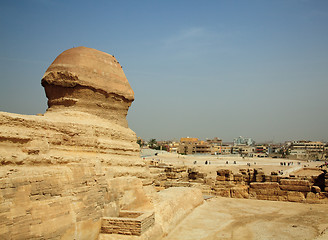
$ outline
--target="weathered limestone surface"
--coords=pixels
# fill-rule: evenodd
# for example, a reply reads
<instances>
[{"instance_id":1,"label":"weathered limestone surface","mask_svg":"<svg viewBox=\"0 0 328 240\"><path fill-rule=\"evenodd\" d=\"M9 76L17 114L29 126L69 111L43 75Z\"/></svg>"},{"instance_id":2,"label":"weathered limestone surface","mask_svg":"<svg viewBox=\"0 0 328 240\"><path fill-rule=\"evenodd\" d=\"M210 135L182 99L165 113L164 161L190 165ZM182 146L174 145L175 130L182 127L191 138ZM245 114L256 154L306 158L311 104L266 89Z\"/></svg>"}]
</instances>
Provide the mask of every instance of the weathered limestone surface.
<instances>
[{"instance_id":1,"label":"weathered limestone surface","mask_svg":"<svg viewBox=\"0 0 328 240\"><path fill-rule=\"evenodd\" d=\"M136 142L136 134L128 128L126 117L128 109L134 99L133 92L118 62L113 56L90 48L78 47L66 51L59 55L46 72L42 80L48 99L48 111L42 116L27 116L1 112L0 119L0 239L98 239L102 216L116 216L121 208L137 207L150 201L142 192L142 179L149 178L149 170L139 156L139 147Z\"/></svg>"},{"instance_id":2,"label":"weathered limestone surface","mask_svg":"<svg viewBox=\"0 0 328 240\"><path fill-rule=\"evenodd\" d=\"M180 221L196 207L203 203L202 193L199 189L195 188L189 188L171 187L173 188L166 189L158 193L157 197L152 201L154 201L155 215L157 223L161 226L165 235L169 233Z\"/></svg>"}]
</instances>

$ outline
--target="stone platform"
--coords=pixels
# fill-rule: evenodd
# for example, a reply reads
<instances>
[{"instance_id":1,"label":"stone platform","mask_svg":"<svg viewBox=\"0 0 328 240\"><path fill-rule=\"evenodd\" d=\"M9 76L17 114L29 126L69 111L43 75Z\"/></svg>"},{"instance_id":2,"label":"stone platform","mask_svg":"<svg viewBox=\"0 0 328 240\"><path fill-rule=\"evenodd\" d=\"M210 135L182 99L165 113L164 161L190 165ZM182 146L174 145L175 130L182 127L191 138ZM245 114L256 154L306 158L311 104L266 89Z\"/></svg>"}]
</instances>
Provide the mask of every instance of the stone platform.
<instances>
[{"instance_id":1,"label":"stone platform","mask_svg":"<svg viewBox=\"0 0 328 240\"><path fill-rule=\"evenodd\" d=\"M102 220L101 233L114 234L135 235L140 236L154 224L155 220L155 216L154 212L150 212L128 211L121 211L118 217L104 217Z\"/></svg>"}]
</instances>

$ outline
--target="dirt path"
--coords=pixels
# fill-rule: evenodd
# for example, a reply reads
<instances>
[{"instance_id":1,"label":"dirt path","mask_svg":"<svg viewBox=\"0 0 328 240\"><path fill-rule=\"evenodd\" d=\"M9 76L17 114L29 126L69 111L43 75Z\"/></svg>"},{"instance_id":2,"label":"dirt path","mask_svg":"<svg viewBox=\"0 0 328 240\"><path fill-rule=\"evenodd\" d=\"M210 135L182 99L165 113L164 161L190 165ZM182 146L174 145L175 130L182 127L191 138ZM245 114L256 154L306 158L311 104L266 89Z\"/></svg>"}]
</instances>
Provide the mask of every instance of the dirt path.
<instances>
[{"instance_id":1,"label":"dirt path","mask_svg":"<svg viewBox=\"0 0 328 240\"><path fill-rule=\"evenodd\" d=\"M218 198L214 198L209 200L195 210L175 228L164 240L203 240L226 239L245 239L249 240L266 239L275 239L284 240L299 239L297 240L314 239L328 228L328 205L314 205L298 203L265 201L244 199Z\"/></svg>"}]
</instances>

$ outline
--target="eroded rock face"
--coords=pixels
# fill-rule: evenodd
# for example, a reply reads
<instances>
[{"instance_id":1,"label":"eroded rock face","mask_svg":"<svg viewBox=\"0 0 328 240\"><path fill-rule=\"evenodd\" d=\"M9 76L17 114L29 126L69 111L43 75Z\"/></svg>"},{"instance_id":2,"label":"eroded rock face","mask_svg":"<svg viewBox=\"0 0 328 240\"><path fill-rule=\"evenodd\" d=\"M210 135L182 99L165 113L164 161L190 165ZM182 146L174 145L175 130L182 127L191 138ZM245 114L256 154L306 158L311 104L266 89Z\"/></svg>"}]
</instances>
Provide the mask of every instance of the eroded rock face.
<instances>
[{"instance_id":1,"label":"eroded rock face","mask_svg":"<svg viewBox=\"0 0 328 240\"><path fill-rule=\"evenodd\" d=\"M99 233L102 215L117 215L119 210L127 204L125 193L116 188L124 189L124 183L135 189L129 193L137 192L132 206L140 206L148 200L142 193L142 181L149 177L149 170L141 159L135 133L128 126L126 118L128 109L134 99L132 90L119 64L113 56L90 48L78 47L66 51L59 55L46 72L42 80L48 99L48 109L44 116L29 116L0 112L0 211L1 215L0 228L0 239L96 239ZM120 186L113 185L113 179L120 177ZM134 176L135 185L130 184ZM124 182L124 177L131 179Z\"/></svg>"}]
</instances>

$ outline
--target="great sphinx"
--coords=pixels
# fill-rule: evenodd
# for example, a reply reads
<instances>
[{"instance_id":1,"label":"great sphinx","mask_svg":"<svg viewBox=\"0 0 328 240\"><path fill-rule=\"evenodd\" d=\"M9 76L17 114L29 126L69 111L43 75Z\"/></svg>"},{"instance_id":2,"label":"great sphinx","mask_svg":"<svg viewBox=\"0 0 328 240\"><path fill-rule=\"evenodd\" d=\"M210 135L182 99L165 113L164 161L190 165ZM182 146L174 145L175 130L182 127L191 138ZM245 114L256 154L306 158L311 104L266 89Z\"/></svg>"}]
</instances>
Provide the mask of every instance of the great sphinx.
<instances>
[{"instance_id":1,"label":"great sphinx","mask_svg":"<svg viewBox=\"0 0 328 240\"><path fill-rule=\"evenodd\" d=\"M140 156L140 151L136 135L128 126L126 118L128 110L134 99L134 94L121 66L114 56L94 49L83 47L77 47L65 51L59 55L49 67L42 78L41 83L48 99L48 108L45 113L34 116L0 112L0 239L98 239L101 227L101 221L104 216L118 216L121 209L154 209L154 203L158 202L159 215L156 221L161 224L153 231L158 238L170 228L163 228L163 209L173 209L160 203L164 198L155 194L151 187L152 180L147 166ZM193 190L191 205L183 214L201 203L201 191ZM167 217L167 221L174 224L177 218ZM181 199L186 199L186 192L181 194ZM175 198L180 194L170 195Z\"/></svg>"}]
</instances>

